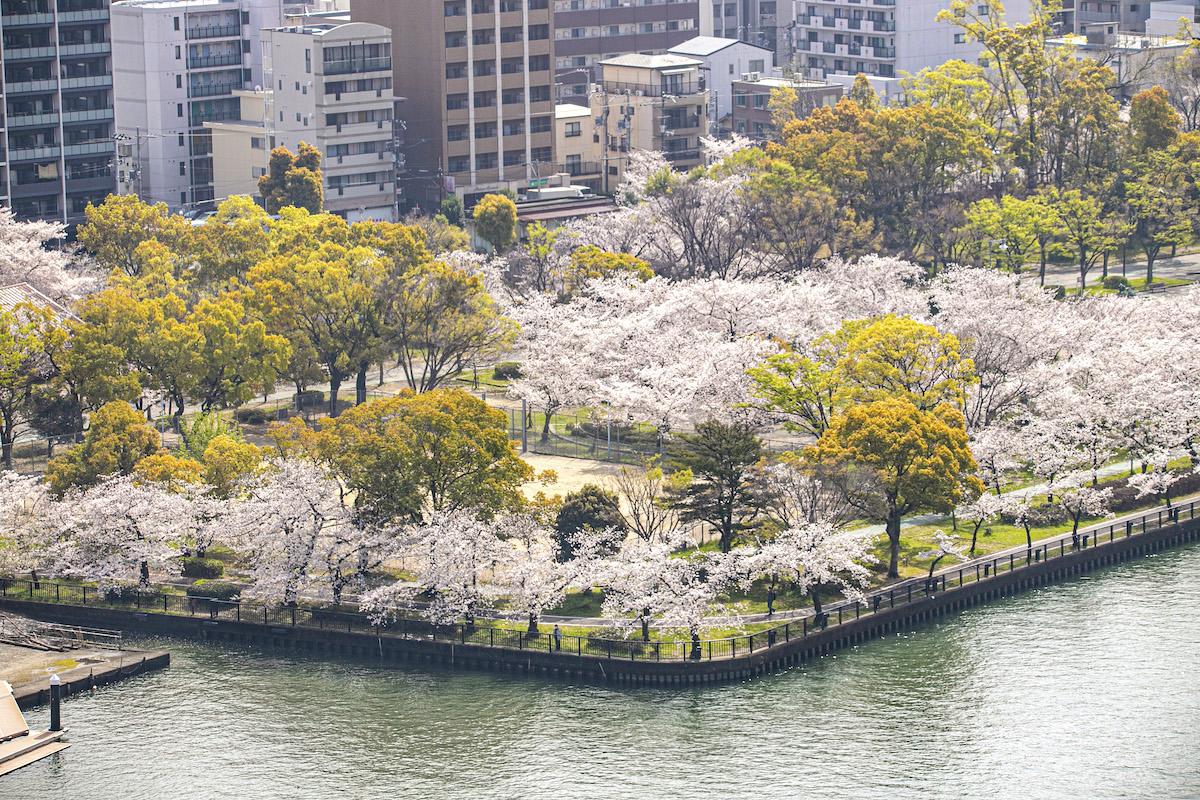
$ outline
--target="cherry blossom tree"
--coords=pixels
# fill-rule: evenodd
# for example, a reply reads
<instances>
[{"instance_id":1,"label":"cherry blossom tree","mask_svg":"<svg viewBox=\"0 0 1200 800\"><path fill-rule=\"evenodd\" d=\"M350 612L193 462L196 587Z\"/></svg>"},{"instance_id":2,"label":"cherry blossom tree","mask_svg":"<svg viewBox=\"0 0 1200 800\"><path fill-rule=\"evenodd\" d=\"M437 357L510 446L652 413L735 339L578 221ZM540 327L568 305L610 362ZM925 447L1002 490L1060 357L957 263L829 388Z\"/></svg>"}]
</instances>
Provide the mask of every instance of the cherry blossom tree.
<instances>
[{"instance_id":1,"label":"cherry blossom tree","mask_svg":"<svg viewBox=\"0 0 1200 800\"><path fill-rule=\"evenodd\" d=\"M561 604L572 581L574 564L557 561L558 548L550 529L531 516L520 515L507 518L501 527L505 534L501 544L501 550L494 572L493 579L499 591L505 594L507 611L527 622L527 630L530 635L537 635L540 618L545 611Z\"/></svg>"},{"instance_id":2,"label":"cherry blossom tree","mask_svg":"<svg viewBox=\"0 0 1200 800\"><path fill-rule=\"evenodd\" d=\"M251 486L246 497L229 516L228 529L236 548L249 556L251 587L242 595L294 606L303 592L318 588L321 583L322 551L335 531L353 527L352 513L342 501L342 487L330 474L314 463L298 459L281 459L270 464Z\"/></svg>"},{"instance_id":3,"label":"cherry blossom tree","mask_svg":"<svg viewBox=\"0 0 1200 800\"><path fill-rule=\"evenodd\" d=\"M1096 488L1091 486L1087 474L1077 472L1060 477L1054 484L1055 501L1066 513L1072 524L1072 535L1074 544L1078 547L1078 528L1081 521L1086 518L1099 517L1112 517L1108 507L1112 496L1112 487Z\"/></svg>"},{"instance_id":4,"label":"cherry blossom tree","mask_svg":"<svg viewBox=\"0 0 1200 800\"><path fill-rule=\"evenodd\" d=\"M26 282L51 299L60 302L67 303L103 288L104 275L88 257L66 241L66 232L64 224L48 221L19 222L15 219L10 208L0 207L0 287Z\"/></svg>"},{"instance_id":5,"label":"cherry blossom tree","mask_svg":"<svg viewBox=\"0 0 1200 800\"><path fill-rule=\"evenodd\" d=\"M932 585L934 572L938 564L946 557L950 557L958 561L966 560L966 555L963 551L958 534L947 534L941 530L936 530L933 535L933 549L919 553L917 557L922 559L929 558L933 559L930 565L927 581L927 586Z\"/></svg>"},{"instance_id":6,"label":"cherry blossom tree","mask_svg":"<svg viewBox=\"0 0 1200 800\"><path fill-rule=\"evenodd\" d=\"M869 584L870 574L865 565L875 561L870 552L877 536L868 530L847 530L827 521L817 521L786 529L759 547L756 556L750 560L754 570L772 579L783 578L791 580L800 592L808 594L812 601L815 619L824 624L820 594L823 589L829 588L839 590L847 600L863 600L862 590Z\"/></svg>"},{"instance_id":7,"label":"cherry blossom tree","mask_svg":"<svg viewBox=\"0 0 1200 800\"><path fill-rule=\"evenodd\" d=\"M127 588L149 591L152 572L171 574L178 572L176 561L182 543L194 526L192 512L186 496L131 476L112 476L85 490L72 489L63 499L48 506L44 521L53 543L48 548L49 570L53 575L96 582L101 592L108 593Z\"/></svg>"},{"instance_id":8,"label":"cherry blossom tree","mask_svg":"<svg viewBox=\"0 0 1200 800\"><path fill-rule=\"evenodd\" d=\"M971 526L971 542L969 550L969 555L974 556L979 532L984 525L998 520L1003 512L1009 509L1011 504L1003 495L984 492L970 502L959 506L955 511L955 518L963 521Z\"/></svg>"}]
</instances>

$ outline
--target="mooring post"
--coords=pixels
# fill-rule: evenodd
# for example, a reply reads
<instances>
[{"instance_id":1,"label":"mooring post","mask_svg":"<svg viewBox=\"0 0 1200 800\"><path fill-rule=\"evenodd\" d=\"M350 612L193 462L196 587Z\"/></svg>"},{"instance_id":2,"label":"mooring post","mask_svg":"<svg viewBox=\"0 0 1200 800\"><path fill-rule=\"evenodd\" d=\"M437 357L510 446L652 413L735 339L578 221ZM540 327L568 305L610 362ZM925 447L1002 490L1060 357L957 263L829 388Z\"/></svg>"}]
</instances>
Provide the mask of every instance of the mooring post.
<instances>
[{"instance_id":1,"label":"mooring post","mask_svg":"<svg viewBox=\"0 0 1200 800\"><path fill-rule=\"evenodd\" d=\"M50 731L62 731L61 716L61 681L58 675L56 674L51 677L49 682L50 690L50 701L51 705L50 714Z\"/></svg>"}]
</instances>

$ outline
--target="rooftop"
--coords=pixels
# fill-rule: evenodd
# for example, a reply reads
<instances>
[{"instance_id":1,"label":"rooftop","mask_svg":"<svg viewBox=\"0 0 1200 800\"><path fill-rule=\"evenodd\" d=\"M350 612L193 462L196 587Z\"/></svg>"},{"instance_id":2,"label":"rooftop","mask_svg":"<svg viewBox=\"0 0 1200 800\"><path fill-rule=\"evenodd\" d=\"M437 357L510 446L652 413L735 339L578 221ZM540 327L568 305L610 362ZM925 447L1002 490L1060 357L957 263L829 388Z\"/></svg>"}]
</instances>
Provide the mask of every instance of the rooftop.
<instances>
[{"instance_id":1,"label":"rooftop","mask_svg":"<svg viewBox=\"0 0 1200 800\"><path fill-rule=\"evenodd\" d=\"M591 114L589 107L576 104L566 103L562 103L555 106L555 113L556 119L567 119L587 117Z\"/></svg>"},{"instance_id":2,"label":"rooftop","mask_svg":"<svg viewBox=\"0 0 1200 800\"><path fill-rule=\"evenodd\" d=\"M734 45L740 44L769 52L768 49L734 39L706 36L698 36L669 48L667 53L697 56L708 56Z\"/></svg>"},{"instance_id":3,"label":"rooftop","mask_svg":"<svg viewBox=\"0 0 1200 800\"><path fill-rule=\"evenodd\" d=\"M601 66L610 66L629 67L647 69L660 69L699 66L703 63L695 59L672 54L647 55L643 54L627 54L599 62Z\"/></svg>"},{"instance_id":4,"label":"rooftop","mask_svg":"<svg viewBox=\"0 0 1200 800\"><path fill-rule=\"evenodd\" d=\"M833 87L841 89L839 85L822 80L793 79L771 76L766 76L756 80L735 80L736 83L775 88L786 87L796 89L803 89Z\"/></svg>"},{"instance_id":5,"label":"rooftop","mask_svg":"<svg viewBox=\"0 0 1200 800\"><path fill-rule=\"evenodd\" d=\"M29 284L24 282L0 287L0 310L10 310L19 304L24 303L49 308L59 320L76 318L74 314L64 306L50 298Z\"/></svg>"},{"instance_id":6,"label":"rooftop","mask_svg":"<svg viewBox=\"0 0 1200 800\"><path fill-rule=\"evenodd\" d=\"M121 6L151 9L189 8L225 5L237 6L236 0L122 0L112 4L115 9Z\"/></svg>"}]
</instances>

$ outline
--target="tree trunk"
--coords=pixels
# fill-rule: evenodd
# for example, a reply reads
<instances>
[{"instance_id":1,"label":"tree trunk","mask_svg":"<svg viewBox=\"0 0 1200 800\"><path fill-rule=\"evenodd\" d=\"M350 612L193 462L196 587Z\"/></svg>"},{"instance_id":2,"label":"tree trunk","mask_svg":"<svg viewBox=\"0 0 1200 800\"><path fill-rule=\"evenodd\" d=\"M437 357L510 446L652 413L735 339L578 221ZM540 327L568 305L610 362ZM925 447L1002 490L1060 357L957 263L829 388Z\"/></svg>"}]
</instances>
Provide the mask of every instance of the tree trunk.
<instances>
[{"instance_id":1,"label":"tree trunk","mask_svg":"<svg viewBox=\"0 0 1200 800\"><path fill-rule=\"evenodd\" d=\"M548 408L545 414L543 428L541 434L541 442L547 442L550 437L550 429L552 413Z\"/></svg>"},{"instance_id":2,"label":"tree trunk","mask_svg":"<svg viewBox=\"0 0 1200 800\"><path fill-rule=\"evenodd\" d=\"M527 633L531 636L537 636L539 632L538 620L538 616L534 614L528 614L528 622Z\"/></svg>"},{"instance_id":3,"label":"tree trunk","mask_svg":"<svg viewBox=\"0 0 1200 800\"><path fill-rule=\"evenodd\" d=\"M150 574L148 562L142 561L139 568L140 576L139 585L144 588L148 588L150 584Z\"/></svg>"},{"instance_id":4,"label":"tree trunk","mask_svg":"<svg viewBox=\"0 0 1200 800\"><path fill-rule=\"evenodd\" d=\"M329 413L330 417L335 417L338 415L337 404L338 395L343 376L330 372L330 379L329 404Z\"/></svg>"},{"instance_id":5,"label":"tree trunk","mask_svg":"<svg viewBox=\"0 0 1200 800\"><path fill-rule=\"evenodd\" d=\"M1039 274L1040 286L1045 287L1045 280L1047 261L1047 252L1045 246L1040 246L1041 259L1040 270Z\"/></svg>"},{"instance_id":6,"label":"tree trunk","mask_svg":"<svg viewBox=\"0 0 1200 800\"><path fill-rule=\"evenodd\" d=\"M367 400L367 365L364 363L360 368L356 378L356 405L364 404Z\"/></svg>"},{"instance_id":7,"label":"tree trunk","mask_svg":"<svg viewBox=\"0 0 1200 800\"><path fill-rule=\"evenodd\" d=\"M1027 564L1032 558L1032 544L1031 533L1029 525L1027 523L1023 525L1027 536Z\"/></svg>"},{"instance_id":8,"label":"tree trunk","mask_svg":"<svg viewBox=\"0 0 1200 800\"><path fill-rule=\"evenodd\" d=\"M702 652L701 648L698 628L692 628L691 633L692 648L691 657L694 660L700 660L702 657Z\"/></svg>"},{"instance_id":9,"label":"tree trunk","mask_svg":"<svg viewBox=\"0 0 1200 800\"><path fill-rule=\"evenodd\" d=\"M972 558L975 555L978 533L983 524L982 521L974 526L969 554Z\"/></svg>"},{"instance_id":10,"label":"tree trunk","mask_svg":"<svg viewBox=\"0 0 1200 800\"><path fill-rule=\"evenodd\" d=\"M886 522L886 530L889 541L889 564L887 578L898 578L898 559L900 542L901 522L901 512L897 509L891 509Z\"/></svg>"},{"instance_id":11,"label":"tree trunk","mask_svg":"<svg viewBox=\"0 0 1200 800\"><path fill-rule=\"evenodd\" d=\"M649 623L649 618L650 610L647 608L642 610L641 621L641 629L643 641L650 642Z\"/></svg>"},{"instance_id":12,"label":"tree trunk","mask_svg":"<svg viewBox=\"0 0 1200 800\"><path fill-rule=\"evenodd\" d=\"M1147 261L1146 288L1152 283L1154 274L1153 270L1156 253L1152 253L1150 249L1146 249Z\"/></svg>"}]
</instances>

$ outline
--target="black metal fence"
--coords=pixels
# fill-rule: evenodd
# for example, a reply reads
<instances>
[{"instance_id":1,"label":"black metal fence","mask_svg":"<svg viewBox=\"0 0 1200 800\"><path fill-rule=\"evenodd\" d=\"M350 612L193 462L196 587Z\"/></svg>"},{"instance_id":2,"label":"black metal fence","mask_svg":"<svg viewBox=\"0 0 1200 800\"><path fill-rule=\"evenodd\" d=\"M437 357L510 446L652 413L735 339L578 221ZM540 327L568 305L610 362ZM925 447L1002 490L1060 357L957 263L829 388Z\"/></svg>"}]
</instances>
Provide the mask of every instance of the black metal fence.
<instances>
[{"instance_id":1,"label":"black metal fence","mask_svg":"<svg viewBox=\"0 0 1200 800\"><path fill-rule=\"evenodd\" d=\"M819 620L810 614L767 629L733 637L698 640L647 641L596 636L554 635L543 629L537 634L480 623L437 625L422 619L399 619L376 625L367 614L335 608L283 607L249 601L226 601L158 593L104 594L89 586L17 579L0 579L0 592L6 598L105 607L282 626L327 629L409 639L564 653L595 658L661 662L666 661L722 660L742 657L839 625L923 599L931 594L983 581L1123 538L1143 535L1186 519L1195 520L1196 501L1041 541L1028 548L1015 548L951 566L928 578L908 579L869 594L865 600L827 606Z\"/></svg>"}]
</instances>

